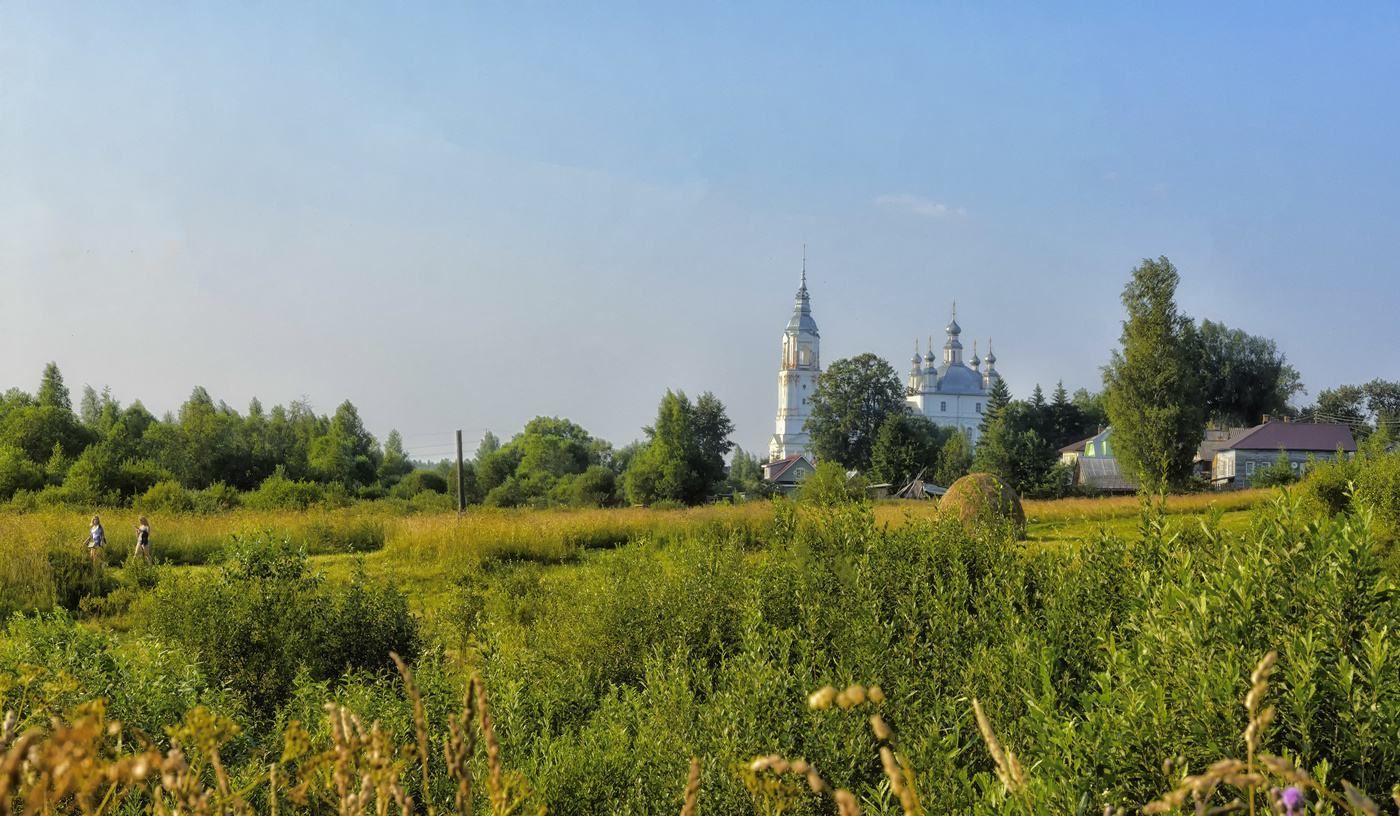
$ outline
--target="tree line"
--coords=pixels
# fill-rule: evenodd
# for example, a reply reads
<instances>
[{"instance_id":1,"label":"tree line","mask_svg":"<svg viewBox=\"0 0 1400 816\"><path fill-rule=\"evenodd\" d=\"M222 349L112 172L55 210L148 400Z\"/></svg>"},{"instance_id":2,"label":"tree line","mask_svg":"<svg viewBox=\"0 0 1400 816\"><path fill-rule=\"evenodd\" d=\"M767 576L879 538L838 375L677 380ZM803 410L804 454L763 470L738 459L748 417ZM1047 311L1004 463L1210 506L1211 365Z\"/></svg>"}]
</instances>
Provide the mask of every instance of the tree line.
<instances>
[{"instance_id":1,"label":"tree line","mask_svg":"<svg viewBox=\"0 0 1400 816\"><path fill-rule=\"evenodd\" d=\"M157 419L138 401L124 407L109 391L85 386L76 411L57 364L49 363L34 394L13 387L0 396L0 500L21 508L47 506L140 506L170 510L208 510L244 504L267 509L364 500L396 500L441 510L455 505L457 484L450 460L422 468L410 460L397 429L381 443L365 427L353 403L345 400L332 415L318 415L305 399L267 409L255 398L242 413L197 386L179 410ZM464 464L463 494L467 503L497 507L569 505L608 506L665 502L693 505L718 492L737 490L764 492L758 460L732 444L733 427L722 402L709 391L693 401L682 392L666 392L654 424L642 429L645 438L618 449L567 419L537 416L505 444L488 431L473 459ZM727 474L724 459L733 451L734 466Z\"/></svg>"}]
</instances>

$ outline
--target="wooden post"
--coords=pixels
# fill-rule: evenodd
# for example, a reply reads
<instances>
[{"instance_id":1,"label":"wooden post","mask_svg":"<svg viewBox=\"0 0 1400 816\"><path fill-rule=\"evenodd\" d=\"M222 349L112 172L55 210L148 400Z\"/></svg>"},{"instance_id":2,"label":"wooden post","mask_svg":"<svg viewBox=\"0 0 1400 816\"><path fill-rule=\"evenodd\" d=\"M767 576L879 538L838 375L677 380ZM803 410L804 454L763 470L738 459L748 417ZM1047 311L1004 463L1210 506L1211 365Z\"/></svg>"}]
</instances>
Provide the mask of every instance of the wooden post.
<instances>
[{"instance_id":1,"label":"wooden post","mask_svg":"<svg viewBox=\"0 0 1400 816\"><path fill-rule=\"evenodd\" d=\"M459 515L465 511L464 483L463 476L463 457L462 432L459 428L456 432L456 446L457 460L456 467L457 501Z\"/></svg>"}]
</instances>

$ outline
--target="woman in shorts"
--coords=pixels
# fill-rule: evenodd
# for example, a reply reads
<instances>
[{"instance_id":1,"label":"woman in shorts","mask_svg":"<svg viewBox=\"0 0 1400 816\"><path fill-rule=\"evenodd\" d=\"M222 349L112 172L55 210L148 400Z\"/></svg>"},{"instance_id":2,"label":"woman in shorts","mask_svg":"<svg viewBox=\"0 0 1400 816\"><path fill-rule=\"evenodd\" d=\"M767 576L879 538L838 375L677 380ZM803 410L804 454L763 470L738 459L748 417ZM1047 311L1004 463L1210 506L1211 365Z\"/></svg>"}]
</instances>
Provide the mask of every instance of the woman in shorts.
<instances>
[{"instance_id":1,"label":"woman in shorts","mask_svg":"<svg viewBox=\"0 0 1400 816\"><path fill-rule=\"evenodd\" d=\"M98 516L93 516L91 520L90 535L86 542L94 568L100 567L105 555L105 533L102 527Z\"/></svg>"},{"instance_id":2,"label":"woman in shorts","mask_svg":"<svg viewBox=\"0 0 1400 816\"><path fill-rule=\"evenodd\" d=\"M153 559L151 555L149 538L150 536L150 529L148 521L145 516L140 516L138 525L136 528L138 536L133 559L145 557L144 558L148 564L153 564Z\"/></svg>"}]
</instances>

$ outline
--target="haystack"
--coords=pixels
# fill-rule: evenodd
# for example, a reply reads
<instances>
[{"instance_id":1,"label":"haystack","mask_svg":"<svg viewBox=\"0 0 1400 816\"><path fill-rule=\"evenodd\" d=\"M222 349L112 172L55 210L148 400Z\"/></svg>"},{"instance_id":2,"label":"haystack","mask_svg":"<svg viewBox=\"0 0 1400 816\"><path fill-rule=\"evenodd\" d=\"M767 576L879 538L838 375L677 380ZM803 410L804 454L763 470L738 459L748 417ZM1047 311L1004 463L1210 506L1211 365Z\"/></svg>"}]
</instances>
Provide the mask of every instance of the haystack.
<instances>
[{"instance_id":1,"label":"haystack","mask_svg":"<svg viewBox=\"0 0 1400 816\"><path fill-rule=\"evenodd\" d=\"M1002 523L1009 518L1014 520L1015 529L1018 535L1024 535L1026 519L1019 497L1015 491L992 474L984 473L974 473L955 481L940 500L939 509L941 513L955 514L969 530Z\"/></svg>"}]
</instances>

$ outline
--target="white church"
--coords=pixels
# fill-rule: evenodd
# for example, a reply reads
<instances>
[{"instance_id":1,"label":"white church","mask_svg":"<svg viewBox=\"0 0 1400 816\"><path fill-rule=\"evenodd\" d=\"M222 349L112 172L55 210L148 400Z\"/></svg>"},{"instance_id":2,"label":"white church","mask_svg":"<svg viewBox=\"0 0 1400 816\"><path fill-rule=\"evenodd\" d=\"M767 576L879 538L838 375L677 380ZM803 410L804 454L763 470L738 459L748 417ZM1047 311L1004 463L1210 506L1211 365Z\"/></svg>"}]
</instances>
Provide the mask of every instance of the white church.
<instances>
[{"instance_id":1,"label":"white church","mask_svg":"<svg viewBox=\"0 0 1400 816\"><path fill-rule=\"evenodd\" d=\"M916 345L907 390L907 406L910 413L923 415L939 425L960 429L975 443L990 389L1001 376L994 369L996 358L989 341L985 372L974 345L973 357L964 364L955 307L953 318L946 328L947 337L941 362L933 356L931 339L927 355L920 358ZM776 428L769 444L769 461L776 463L801 455L811 459L810 438L803 426L810 417L809 401L821 372L819 350L819 331L811 314L809 293L805 284L805 263L793 313L783 335Z\"/></svg>"}]
</instances>

